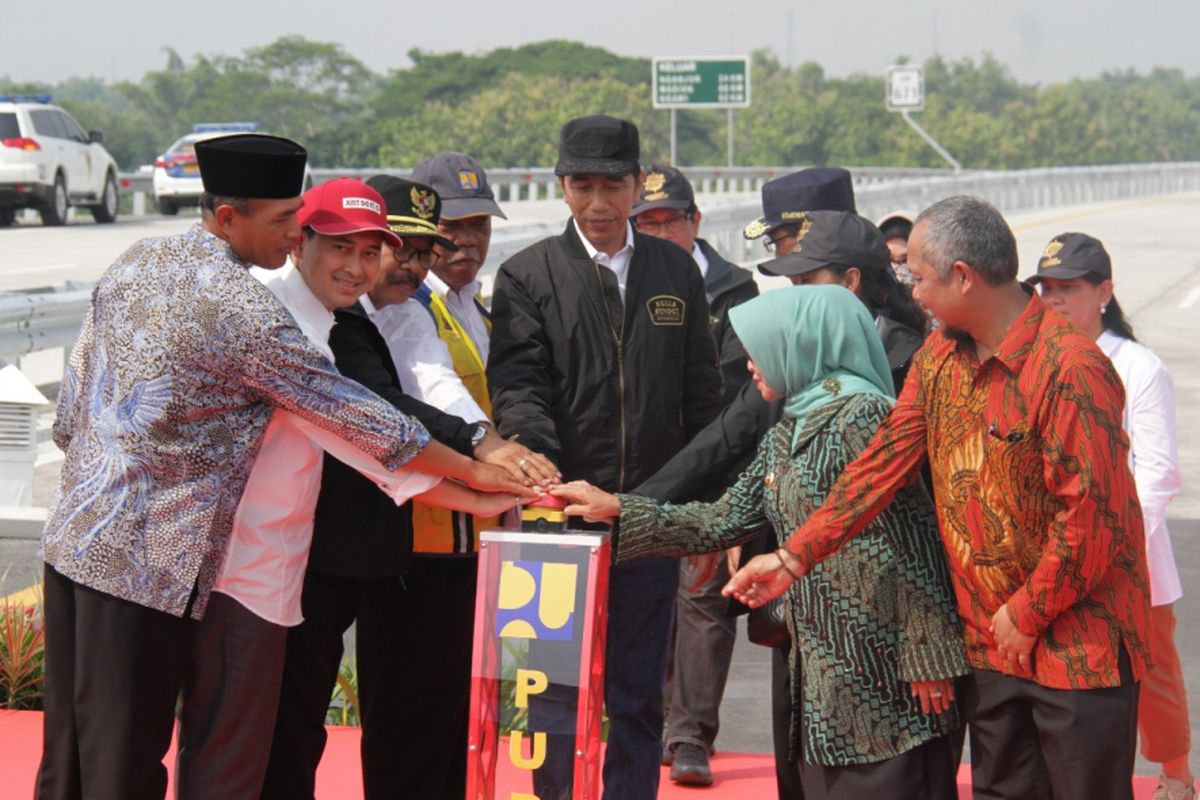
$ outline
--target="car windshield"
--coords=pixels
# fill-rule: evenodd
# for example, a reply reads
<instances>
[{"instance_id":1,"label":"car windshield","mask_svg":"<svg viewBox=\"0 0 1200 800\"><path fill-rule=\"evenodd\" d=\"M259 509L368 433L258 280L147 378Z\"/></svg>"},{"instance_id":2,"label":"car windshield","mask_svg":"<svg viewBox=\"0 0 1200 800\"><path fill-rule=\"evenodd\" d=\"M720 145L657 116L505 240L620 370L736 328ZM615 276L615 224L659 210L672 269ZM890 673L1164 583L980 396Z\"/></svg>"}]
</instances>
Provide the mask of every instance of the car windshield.
<instances>
[{"instance_id":1,"label":"car windshield","mask_svg":"<svg viewBox=\"0 0 1200 800\"><path fill-rule=\"evenodd\" d=\"M5 113L0 113L0 139L20 138L20 129L16 113L7 112Z\"/></svg>"}]
</instances>

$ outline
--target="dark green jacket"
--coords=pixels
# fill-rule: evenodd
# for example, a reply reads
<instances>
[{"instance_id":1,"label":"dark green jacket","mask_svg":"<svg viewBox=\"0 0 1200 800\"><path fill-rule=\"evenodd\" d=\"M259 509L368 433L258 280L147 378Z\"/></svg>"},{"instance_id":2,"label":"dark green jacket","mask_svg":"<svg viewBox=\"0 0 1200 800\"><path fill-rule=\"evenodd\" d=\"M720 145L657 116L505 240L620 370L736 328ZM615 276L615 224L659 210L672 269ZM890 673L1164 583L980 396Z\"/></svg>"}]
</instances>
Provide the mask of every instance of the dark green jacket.
<instances>
[{"instance_id":1,"label":"dark green jacket","mask_svg":"<svg viewBox=\"0 0 1200 800\"><path fill-rule=\"evenodd\" d=\"M793 650L793 755L802 740L804 761L831 766L871 763L894 757L955 728L957 721L954 711L939 716L923 714L908 685L910 681L952 678L969 672L932 501L919 481L900 492L890 506L863 532L789 589ZM817 508L843 469L866 445L891 407L884 399L868 395L847 395L809 414L794 451L791 445L794 422L788 418L775 425L761 443L753 462L723 497L714 503L663 504L635 495L621 495L622 510L617 558L619 562L650 556L670 556L719 551L747 540L766 521L783 541Z\"/></svg>"}]
</instances>

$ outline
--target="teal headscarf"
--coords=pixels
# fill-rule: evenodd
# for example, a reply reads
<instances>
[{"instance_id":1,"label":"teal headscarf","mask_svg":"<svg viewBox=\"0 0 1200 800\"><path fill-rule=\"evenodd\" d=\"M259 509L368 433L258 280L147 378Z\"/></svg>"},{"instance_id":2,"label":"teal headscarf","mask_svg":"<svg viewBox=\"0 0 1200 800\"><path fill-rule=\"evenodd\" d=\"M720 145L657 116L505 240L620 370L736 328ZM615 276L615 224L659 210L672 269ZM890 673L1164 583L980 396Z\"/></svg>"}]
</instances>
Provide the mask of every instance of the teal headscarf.
<instances>
[{"instance_id":1,"label":"teal headscarf","mask_svg":"<svg viewBox=\"0 0 1200 800\"><path fill-rule=\"evenodd\" d=\"M887 358L877 329L864 304L849 289L834 285L809 285L771 291L731 309L729 318L751 360L755 363L767 385L785 396L784 416L796 420L795 432L798 436L808 414L839 396L867 393L893 399L895 393Z\"/></svg>"}]
</instances>

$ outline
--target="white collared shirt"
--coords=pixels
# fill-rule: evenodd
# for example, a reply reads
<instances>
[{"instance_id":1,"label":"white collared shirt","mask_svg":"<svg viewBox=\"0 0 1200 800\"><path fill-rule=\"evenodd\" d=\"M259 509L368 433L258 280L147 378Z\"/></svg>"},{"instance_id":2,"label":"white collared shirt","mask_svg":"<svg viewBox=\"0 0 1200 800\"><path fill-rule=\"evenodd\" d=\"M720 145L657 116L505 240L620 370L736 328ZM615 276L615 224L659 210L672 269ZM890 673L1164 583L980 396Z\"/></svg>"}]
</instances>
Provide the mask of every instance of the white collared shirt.
<instances>
[{"instance_id":1,"label":"white collared shirt","mask_svg":"<svg viewBox=\"0 0 1200 800\"><path fill-rule=\"evenodd\" d=\"M1183 594L1166 523L1166 510L1170 500L1182 489L1175 422L1175 393L1172 378L1161 360L1149 348L1105 330L1097 340L1097 345L1108 356L1125 387L1126 399L1122 423L1130 441L1130 462L1144 519L1148 569L1150 577L1152 605L1162 605L1174 602Z\"/></svg>"},{"instance_id":2,"label":"white collared shirt","mask_svg":"<svg viewBox=\"0 0 1200 800\"><path fill-rule=\"evenodd\" d=\"M693 246L692 255L699 269L702 278L706 279L709 268L709 262L707 258L704 254L698 242L695 242Z\"/></svg>"},{"instance_id":3,"label":"white collared shirt","mask_svg":"<svg viewBox=\"0 0 1200 800\"><path fill-rule=\"evenodd\" d=\"M313 530L313 516L321 484L324 451L328 452L377 483L398 505L438 484L439 478L404 468L391 472L358 448L287 410L274 408L235 516L226 555L213 589L233 598L262 619L286 627L303 622L300 599ZM277 270L251 269L252 274L269 288L290 312L312 344L333 359L327 340L335 318L310 291L299 271L289 264Z\"/></svg>"},{"instance_id":4,"label":"white collared shirt","mask_svg":"<svg viewBox=\"0 0 1200 800\"><path fill-rule=\"evenodd\" d=\"M449 311L463 327L470 337L480 357L482 365L486 365L489 352L489 331L485 319L476 302L476 298L482 290L482 283L474 279L457 292L431 271L427 274L425 282L431 291L439 295L444 301Z\"/></svg>"},{"instance_id":5,"label":"white collared shirt","mask_svg":"<svg viewBox=\"0 0 1200 800\"><path fill-rule=\"evenodd\" d=\"M634 236L632 226L627 219L625 245L611 256L596 249L583 233L576 220L572 217L572 223L589 257L596 263L611 270L616 275L620 296L624 302L629 268L634 248Z\"/></svg>"},{"instance_id":6,"label":"white collared shirt","mask_svg":"<svg viewBox=\"0 0 1200 800\"><path fill-rule=\"evenodd\" d=\"M469 423L486 423L490 420L473 398L455 370L448 348L439 337L431 314L418 300L410 299L402 303L388 306L376 312L374 320L389 348L404 392L446 413L457 416Z\"/></svg>"}]
</instances>

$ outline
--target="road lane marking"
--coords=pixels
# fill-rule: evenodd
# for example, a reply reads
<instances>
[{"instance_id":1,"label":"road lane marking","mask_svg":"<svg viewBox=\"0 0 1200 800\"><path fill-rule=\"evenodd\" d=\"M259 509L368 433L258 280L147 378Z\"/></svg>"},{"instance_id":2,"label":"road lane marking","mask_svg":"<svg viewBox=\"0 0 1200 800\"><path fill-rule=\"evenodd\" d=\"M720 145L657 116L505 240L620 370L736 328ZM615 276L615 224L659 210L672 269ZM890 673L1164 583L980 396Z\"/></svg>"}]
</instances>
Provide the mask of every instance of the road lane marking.
<instances>
[{"instance_id":1,"label":"road lane marking","mask_svg":"<svg viewBox=\"0 0 1200 800\"><path fill-rule=\"evenodd\" d=\"M1193 287L1179 304L1178 308L1185 310L1189 309L1196 305L1200 300L1200 287Z\"/></svg>"}]
</instances>

